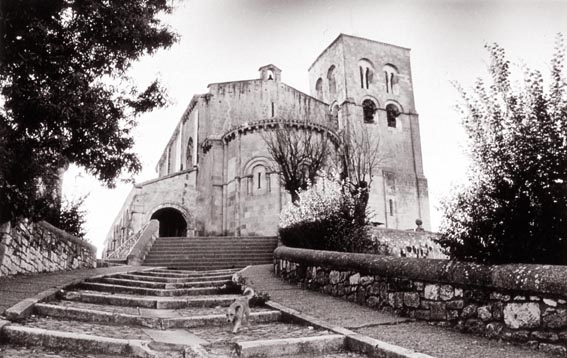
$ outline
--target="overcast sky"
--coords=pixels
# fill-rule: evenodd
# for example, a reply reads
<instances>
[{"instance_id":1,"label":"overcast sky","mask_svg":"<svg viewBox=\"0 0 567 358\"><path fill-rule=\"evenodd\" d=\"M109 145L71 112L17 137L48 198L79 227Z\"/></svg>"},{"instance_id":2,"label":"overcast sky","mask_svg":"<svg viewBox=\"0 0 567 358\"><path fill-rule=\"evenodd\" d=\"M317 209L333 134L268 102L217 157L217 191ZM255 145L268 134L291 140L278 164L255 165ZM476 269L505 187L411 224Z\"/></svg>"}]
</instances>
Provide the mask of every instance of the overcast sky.
<instances>
[{"instance_id":1,"label":"overcast sky","mask_svg":"<svg viewBox=\"0 0 567 358\"><path fill-rule=\"evenodd\" d=\"M135 179L139 182L157 177L155 166L180 117L194 94L207 92L207 83L257 78L259 66L272 63L282 69L282 81L308 94L308 67L322 50L341 33L349 34L410 48L415 99L420 121L424 170L428 180L433 229L437 228L441 215L438 209L439 201L454 182L463 181L467 160L463 152L464 139L458 114L454 109L459 99L451 83L456 80L468 88L476 77L486 74L487 62L486 43L496 42L505 48L510 59L517 64L525 63L547 73L556 33L561 32L567 36L567 1L484 1L462 0L443 1L317 0L311 1L289 0L175 0L176 8L173 14L162 17L180 36L180 41L171 48L144 59L132 68L131 75L141 86L146 85L154 78L160 78L172 102L170 106L141 117L136 132L136 149L142 161L143 170ZM100 249L111 225L132 185L120 185L114 190L105 189L93 179L72 167L65 176L64 191L67 196L74 197L90 193L86 203L88 238Z\"/></svg>"}]
</instances>

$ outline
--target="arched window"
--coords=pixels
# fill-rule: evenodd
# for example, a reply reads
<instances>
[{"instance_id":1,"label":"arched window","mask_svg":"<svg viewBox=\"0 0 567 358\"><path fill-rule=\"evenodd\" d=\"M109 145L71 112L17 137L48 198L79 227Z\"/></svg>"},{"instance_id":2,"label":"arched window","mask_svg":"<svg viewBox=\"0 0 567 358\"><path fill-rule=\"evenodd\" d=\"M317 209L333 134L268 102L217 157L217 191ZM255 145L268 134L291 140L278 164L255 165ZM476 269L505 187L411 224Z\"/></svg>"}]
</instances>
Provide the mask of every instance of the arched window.
<instances>
[{"instance_id":1,"label":"arched window","mask_svg":"<svg viewBox=\"0 0 567 358\"><path fill-rule=\"evenodd\" d=\"M388 64L383 67L385 79L386 88L386 92L392 94L396 95L399 94L399 80L398 71L396 67L392 65Z\"/></svg>"},{"instance_id":2,"label":"arched window","mask_svg":"<svg viewBox=\"0 0 567 358\"><path fill-rule=\"evenodd\" d=\"M193 166L193 141L191 137L190 137L188 141L187 147L186 150L186 167L188 168L192 168Z\"/></svg>"},{"instance_id":3,"label":"arched window","mask_svg":"<svg viewBox=\"0 0 567 358\"><path fill-rule=\"evenodd\" d=\"M322 78L319 78L316 82L315 88L316 94L316 98L321 99L323 98L323 82Z\"/></svg>"},{"instance_id":4,"label":"arched window","mask_svg":"<svg viewBox=\"0 0 567 358\"><path fill-rule=\"evenodd\" d=\"M362 59L358 62L360 78L360 82L361 88L369 89L370 84L373 82L374 76L374 67L372 63L368 60L366 59Z\"/></svg>"},{"instance_id":5,"label":"arched window","mask_svg":"<svg viewBox=\"0 0 567 358\"><path fill-rule=\"evenodd\" d=\"M336 89L336 80L335 76L336 68L333 64L329 69L327 73L327 78L329 82L329 93L332 99L336 96L337 87Z\"/></svg>"},{"instance_id":6,"label":"arched window","mask_svg":"<svg viewBox=\"0 0 567 358\"><path fill-rule=\"evenodd\" d=\"M267 191L268 185L268 181L266 172L266 168L262 165L255 165L252 170L252 182L251 193L262 193Z\"/></svg>"},{"instance_id":7,"label":"arched window","mask_svg":"<svg viewBox=\"0 0 567 358\"><path fill-rule=\"evenodd\" d=\"M272 70L268 70L267 73L267 79L270 80L274 80L275 78L274 72Z\"/></svg>"},{"instance_id":8,"label":"arched window","mask_svg":"<svg viewBox=\"0 0 567 358\"><path fill-rule=\"evenodd\" d=\"M392 127L395 128L396 126L396 119L400 114L401 112L399 108L394 104L391 103L386 106L387 121L388 127Z\"/></svg>"},{"instance_id":9,"label":"arched window","mask_svg":"<svg viewBox=\"0 0 567 358\"><path fill-rule=\"evenodd\" d=\"M377 108L375 102L369 99L365 99L362 103L363 111L364 122L367 123L373 123L374 121L374 116Z\"/></svg>"},{"instance_id":10,"label":"arched window","mask_svg":"<svg viewBox=\"0 0 567 358\"><path fill-rule=\"evenodd\" d=\"M331 108L331 117L332 125L334 126L338 126L338 116L339 108L338 104L335 103Z\"/></svg>"}]
</instances>

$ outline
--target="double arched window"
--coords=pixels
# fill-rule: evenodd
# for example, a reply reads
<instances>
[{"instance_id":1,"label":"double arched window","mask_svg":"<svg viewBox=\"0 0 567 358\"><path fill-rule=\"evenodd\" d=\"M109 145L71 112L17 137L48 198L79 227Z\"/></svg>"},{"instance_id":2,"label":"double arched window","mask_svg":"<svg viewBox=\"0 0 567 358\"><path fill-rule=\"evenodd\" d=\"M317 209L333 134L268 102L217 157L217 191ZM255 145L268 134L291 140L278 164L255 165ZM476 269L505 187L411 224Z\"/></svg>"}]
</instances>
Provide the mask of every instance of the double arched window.
<instances>
[{"instance_id":1,"label":"double arched window","mask_svg":"<svg viewBox=\"0 0 567 358\"><path fill-rule=\"evenodd\" d=\"M366 59L362 59L358 61L360 80L360 84L361 88L368 89L374 78L374 67L372 63L368 60Z\"/></svg>"}]
</instances>

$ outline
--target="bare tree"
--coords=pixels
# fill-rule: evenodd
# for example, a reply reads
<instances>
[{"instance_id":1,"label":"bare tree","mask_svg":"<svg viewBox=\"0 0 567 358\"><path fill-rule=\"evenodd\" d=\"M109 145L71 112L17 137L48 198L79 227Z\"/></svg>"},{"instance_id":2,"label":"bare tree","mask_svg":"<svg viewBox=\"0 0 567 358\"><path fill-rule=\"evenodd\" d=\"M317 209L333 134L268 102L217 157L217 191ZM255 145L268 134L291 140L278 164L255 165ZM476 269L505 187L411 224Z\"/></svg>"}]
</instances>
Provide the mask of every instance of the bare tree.
<instances>
[{"instance_id":1,"label":"bare tree","mask_svg":"<svg viewBox=\"0 0 567 358\"><path fill-rule=\"evenodd\" d=\"M355 217L362 225L366 218L366 210L369 198L369 191L371 186L373 174L389 155L382 150L380 141L378 136L372 136L366 128L349 122L342 132L338 158L340 162L341 174L352 194L358 198L355 210Z\"/></svg>"},{"instance_id":2,"label":"bare tree","mask_svg":"<svg viewBox=\"0 0 567 358\"><path fill-rule=\"evenodd\" d=\"M283 122L278 128L263 135L265 141L269 152L273 159L277 167L283 187L289 192L294 203L299 202L299 191L307 188L310 181L314 182L321 169L325 167L328 163L333 150L332 145L325 131L315 131L309 128L299 128Z\"/></svg>"}]
</instances>

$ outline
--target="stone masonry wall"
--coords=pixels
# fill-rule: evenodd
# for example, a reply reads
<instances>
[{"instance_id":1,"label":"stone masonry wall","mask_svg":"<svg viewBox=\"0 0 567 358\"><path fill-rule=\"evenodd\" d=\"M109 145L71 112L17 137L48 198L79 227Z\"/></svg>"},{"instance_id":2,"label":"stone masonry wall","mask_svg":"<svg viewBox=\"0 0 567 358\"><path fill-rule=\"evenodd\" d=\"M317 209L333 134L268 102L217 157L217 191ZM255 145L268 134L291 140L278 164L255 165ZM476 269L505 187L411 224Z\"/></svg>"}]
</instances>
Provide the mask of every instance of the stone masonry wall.
<instances>
[{"instance_id":1,"label":"stone masonry wall","mask_svg":"<svg viewBox=\"0 0 567 358\"><path fill-rule=\"evenodd\" d=\"M4 224L0 233L0 276L7 276L22 273L30 273L47 272L86 268L94 268L96 264L96 248L89 244L45 222L34 224L21 223L11 226Z\"/></svg>"},{"instance_id":2,"label":"stone masonry wall","mask_svg":"<svg viewBox=\"0 0 567 358\"><path fill-rule=\"evenodd\" d=\"M410 258L398 258L376 255L341 253L279 247L274 253L276 274L305 288L322 292L377 309L387 310L400 315L456 328L463 332L481 335L491 338L523 343L535 348L563 356L567 354L567 266L561 266L520 264L492 266L448 261Z\"/></svg>"}]
</instances>

